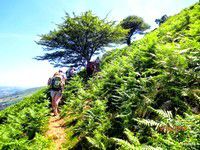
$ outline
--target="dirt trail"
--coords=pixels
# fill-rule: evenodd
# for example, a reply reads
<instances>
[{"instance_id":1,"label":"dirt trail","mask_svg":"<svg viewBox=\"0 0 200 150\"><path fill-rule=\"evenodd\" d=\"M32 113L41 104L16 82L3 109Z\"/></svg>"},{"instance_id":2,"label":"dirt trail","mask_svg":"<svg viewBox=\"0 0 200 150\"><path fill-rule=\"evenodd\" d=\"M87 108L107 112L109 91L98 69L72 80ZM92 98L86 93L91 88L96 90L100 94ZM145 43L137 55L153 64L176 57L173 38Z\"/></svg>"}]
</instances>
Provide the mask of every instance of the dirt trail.
<instances>
[{"instance_id":1,"label":"dirt trail","mask_svg":"<svg viewBox=\"0 0 200 150\"><path fill-rule=\"evenodd\" d=\"M52 139L55 144L55 150L60 150L62 149L62 145L65 141L65 129L64 120L58 116L51 116L49 120L49 128L48 126L49 130L46 132L46 136L51 139Z\"/></svg>"}]
</instances>

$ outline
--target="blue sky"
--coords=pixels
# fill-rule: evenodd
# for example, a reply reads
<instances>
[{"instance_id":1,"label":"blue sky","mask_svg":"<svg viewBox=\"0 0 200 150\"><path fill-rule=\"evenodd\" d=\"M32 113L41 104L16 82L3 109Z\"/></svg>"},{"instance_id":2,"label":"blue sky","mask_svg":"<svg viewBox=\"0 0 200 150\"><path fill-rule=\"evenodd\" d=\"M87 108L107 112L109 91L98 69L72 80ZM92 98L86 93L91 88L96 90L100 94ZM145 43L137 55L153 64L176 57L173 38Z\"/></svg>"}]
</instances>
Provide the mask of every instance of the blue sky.
<instances>
[{"instance_id":1,"label":"blue sky","mask_svg":"<svg viewBox=\"0 0 200 150\"><path fill-rule=\"evenodd\" d=\"M173 15L179 12L183 9L199 1L197 0L1 0L0 3L0 86L15 86L32 87L45 85L48 79L57 69L53 68L47 61L37 61L32 58L43 54L42 47L33 42L39 40L38 35L47 33L57 27L55 24L62 23L62 18L66 12L70 13L74 12L78 14L85 11L90 10L95 14L103 18L109 13L109 18L118 21L130 15L137 15L144 18L145 21L153 27L156 27L154 20L160 17L164 14ZM64 71L67 68L63 68Z\"/></svg>"}]
</instances>

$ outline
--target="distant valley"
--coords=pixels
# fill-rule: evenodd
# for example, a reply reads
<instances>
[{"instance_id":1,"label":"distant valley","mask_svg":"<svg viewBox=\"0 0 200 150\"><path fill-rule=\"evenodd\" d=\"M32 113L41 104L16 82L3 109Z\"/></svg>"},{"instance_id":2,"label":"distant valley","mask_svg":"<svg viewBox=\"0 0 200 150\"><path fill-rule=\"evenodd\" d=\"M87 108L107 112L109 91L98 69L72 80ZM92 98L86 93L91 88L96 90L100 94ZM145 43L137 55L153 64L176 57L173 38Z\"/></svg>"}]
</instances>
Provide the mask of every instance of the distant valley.
<instances>
[{"instance_id":1,"label":"distant valley","mask_svg":"<svg viewBox=\"0 0 200 150\"><path fill-rule=\"evenodd\" d=\"M10 95L15 94L26 89L27 88L16 87L2 86L0 86L0 99Z\"/></svg>"},{"instance_id":2,"label":"distant valley","mask_svg":"<svg viewBox=\"0 0 200 150\"><path fill-rule=\"evenodd\" d=\"M24 98L26 96L28 96L32 94L36 91L42 88L43 87L29 88L29 89L17 87L8 87L0 86L0 110L1 110L9 106L18 102Z\"/></svg>"}]
</instances>

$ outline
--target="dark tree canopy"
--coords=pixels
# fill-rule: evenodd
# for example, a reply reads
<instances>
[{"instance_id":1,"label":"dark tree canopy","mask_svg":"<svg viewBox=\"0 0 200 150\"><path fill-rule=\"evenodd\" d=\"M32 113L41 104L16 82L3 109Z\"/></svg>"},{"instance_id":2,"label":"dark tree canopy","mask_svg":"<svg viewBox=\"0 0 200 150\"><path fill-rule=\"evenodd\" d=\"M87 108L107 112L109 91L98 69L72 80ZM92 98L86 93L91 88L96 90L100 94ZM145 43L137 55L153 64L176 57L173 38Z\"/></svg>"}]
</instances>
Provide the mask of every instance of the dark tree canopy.
<instances>
[{"instance_id":1,"label":"dark tree canopy","mask_svg":"<svg viewBox=\"0 0 200 150\"><path fill-rule=\"evenodd\" d=\"M146 23L144 21L141 17L136 16L132 15L134 16L129 16L121 21L120 26L121 24L122 28L130 30L129 31L127 35L126 40L127 45L130 45L131 43L131 38L134 33L134 32L139 31L145 31L145 30L150 28L150 26Z\"/></svg>"},{"instance_id":2,"label":"dark tree canopy","mask_svg":"<svg viewBox=\"0 0 200 150\"><path fill-rule=\"evenodd\" d=\"M47 34L41 35L41 39L36 44L42 45L44 49L47 53L42 56L37 56L36 59L39 60L47 60L56 67L59 66L78 66L83 65L87 62L89 62L92 56L101 52L106 48L104 47L110 46L114 43L120 42L125 35L126 31L118 25L117 27L114 21L107 21L107 18L101 19L97 16L93 15L91 11L89 11L84 13L79 16L73 14L73 18L67 13L62 24L58 25L58 29L56 29Z\"/></svg>"},{"instance_id":3,"label":"dark tree canopy","mask_svg":"<svg viewBox=\"0 0 200 150\"><path fill-rule=\"evenodd\" d=\"M159 19L156 19L155 21L159 26L163 23L168 19L168 16L166 14L164 15Z\"/></svg>"}]
</instances>

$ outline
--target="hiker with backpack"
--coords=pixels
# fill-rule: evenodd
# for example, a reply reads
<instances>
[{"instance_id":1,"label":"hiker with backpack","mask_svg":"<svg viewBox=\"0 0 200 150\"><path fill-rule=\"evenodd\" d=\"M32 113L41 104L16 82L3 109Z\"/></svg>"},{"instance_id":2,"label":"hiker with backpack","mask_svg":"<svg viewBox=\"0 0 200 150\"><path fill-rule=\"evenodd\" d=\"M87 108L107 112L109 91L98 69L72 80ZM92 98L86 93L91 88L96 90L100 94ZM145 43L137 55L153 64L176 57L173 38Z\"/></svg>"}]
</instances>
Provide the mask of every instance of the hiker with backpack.
<instances>
[{"instance_id":1,"label":"hiker with backpack","mask_svg":"<svg viewBox=\"0 0 200 150\"><path fill-rule=\"evenodd\" d=\"M92 75L100 71L100 60L98 56L97 59L94 61L92 61L88 62L86 66L87 78L91 77Z\"/></svg>"},{"instance_id":2,"label":"hiker with backpack","mask_svg":"<svg viewBox=\"0 0 200 150\"><path fill-rule=\"evenodd\" d=\"M51 79L50 88L51 89L50 92L51 97L52 101L53 102L51 102L54 115L57 116L58 114L58 105L61 100L63 91L64 91L65 79L63 75L62 76L61 71L58 72L57 71Z\"/></svg>"}]
</instances>

